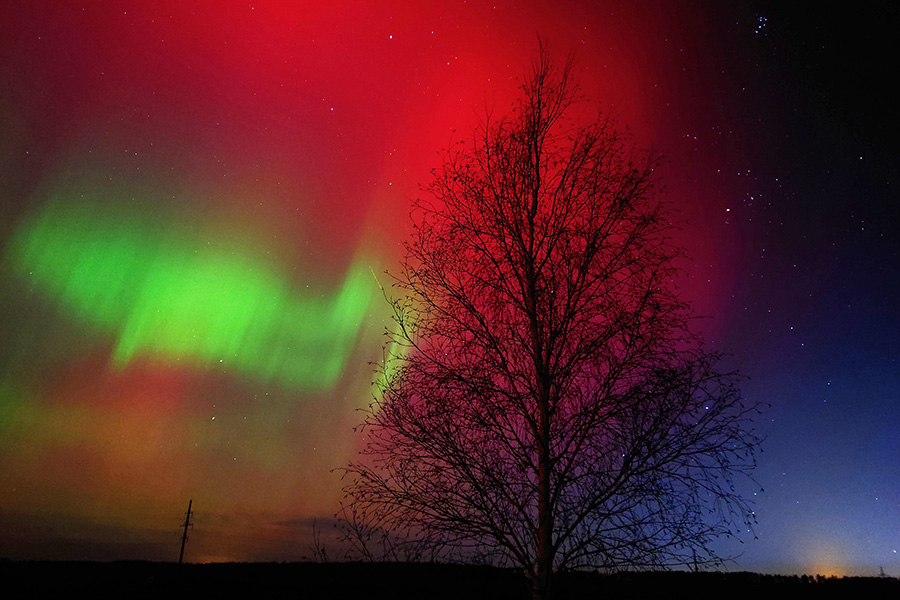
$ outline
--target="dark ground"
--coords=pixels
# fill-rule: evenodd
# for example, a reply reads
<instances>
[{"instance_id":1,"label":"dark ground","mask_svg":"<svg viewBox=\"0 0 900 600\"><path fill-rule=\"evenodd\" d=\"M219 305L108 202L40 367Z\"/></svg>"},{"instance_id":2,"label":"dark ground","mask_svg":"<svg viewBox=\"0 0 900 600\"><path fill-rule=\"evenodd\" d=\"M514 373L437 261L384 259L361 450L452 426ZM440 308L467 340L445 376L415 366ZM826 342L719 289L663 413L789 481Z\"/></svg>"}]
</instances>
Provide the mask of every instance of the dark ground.
<instances>
[{"instance_id":1,"label":"dark ground","mask_svg":"<svg viewBox=\"0 0 900 600\"><path fill-rule=\"evenodd\" d=\"M390 563L253 563L184 564L141 562L30 562L0 561L0 576L4 584L4 598L60 598L84 596L88 598L141 598L190 599L214 597L221 600L243 598L359 599L463 599L527 600L528 594L524 577L515 571L475 566ZM608 575L592 573L562 574L556 581L554 600L679 598L704 599L757 599L772 595L800 598L900 598L900 580L893 578L834 578L762 575L751 573L719 573L651 572Z\"/></svg>"}]
</instances>

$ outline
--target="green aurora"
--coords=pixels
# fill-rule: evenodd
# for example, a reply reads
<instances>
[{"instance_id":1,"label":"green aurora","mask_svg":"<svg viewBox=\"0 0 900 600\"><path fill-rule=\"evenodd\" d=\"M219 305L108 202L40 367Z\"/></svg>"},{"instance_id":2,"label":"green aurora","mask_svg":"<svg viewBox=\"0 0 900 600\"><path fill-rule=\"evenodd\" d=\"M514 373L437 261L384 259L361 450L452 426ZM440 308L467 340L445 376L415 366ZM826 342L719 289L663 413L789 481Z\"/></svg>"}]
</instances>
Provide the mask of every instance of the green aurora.
<instances>
[{"instance_id":1,"label":"green aurora","mask_svg":"<svg viewBox=\"0 0 900 600\"><path fill-rule=\"evenodd\" d=\"M248 238L213 227L198 231L197 223L188 223L163 211L156 213L106 202L56 198L19 228L8 247L7 258L14 270L70 318L113 340L111 368L120 370L139 357L197 366L222 368L297 389L329 389L338 381L361 329L364 315L377 288L368 266L360 259L352 264L341 286L331 297L299 291Z\"/></svg>"}]
</instances>

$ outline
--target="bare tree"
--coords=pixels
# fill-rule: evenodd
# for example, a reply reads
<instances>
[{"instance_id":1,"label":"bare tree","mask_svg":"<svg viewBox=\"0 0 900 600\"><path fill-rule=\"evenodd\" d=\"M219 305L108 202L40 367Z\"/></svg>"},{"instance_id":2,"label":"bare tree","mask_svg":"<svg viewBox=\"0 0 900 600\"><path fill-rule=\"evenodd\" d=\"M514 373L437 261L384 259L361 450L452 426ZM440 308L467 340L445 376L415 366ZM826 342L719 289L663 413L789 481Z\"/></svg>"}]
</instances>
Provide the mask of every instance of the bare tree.
<instances>
[{"instance_id":1,"label":"bare tree","mask_svg":"<svg viewBox=\"0 0 900 600\"><path fill-rule=\"evenodd\" d=\"M470 141L451 147L427 190L432 199L415 203L413 235L394 285L400 292L391 299L397 328L389 332L390 356L379 372L380 391L362 427L367 442L358 461L348 466L345 508L398 545L405 541L431 547L441 558L521 565L531 582L534 598L547 598L553 570L588 567L666 568L675 565L701 565L720 560L709 546L713 540L752 523L752 510L735 487L734 477L751 474L759 441L751 427L757 407L742 400L736 374L717 371L718 358L690 331L691 312L675 290L677 252L666 235L671 214L659 198L654 172L659 158L632 150L629 139L606 118L577 127L570 117L578 91L570 80L571 68L555 69L542 48L511 114L503 119L487 119Z\"/></svg>"}]
</instances>

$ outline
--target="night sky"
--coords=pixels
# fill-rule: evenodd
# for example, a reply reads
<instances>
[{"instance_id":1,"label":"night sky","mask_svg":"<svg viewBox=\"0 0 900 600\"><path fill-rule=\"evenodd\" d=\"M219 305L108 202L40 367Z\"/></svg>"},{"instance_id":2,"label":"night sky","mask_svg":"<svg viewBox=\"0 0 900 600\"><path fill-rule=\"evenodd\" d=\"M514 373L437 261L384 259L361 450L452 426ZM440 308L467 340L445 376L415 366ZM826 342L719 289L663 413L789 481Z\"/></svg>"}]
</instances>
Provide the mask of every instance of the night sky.
<instances>
[{"instance_id":1,"label":"night sky","mask_svg":"<svg viewBox=\"0 0 900 600\"><path fill-rule=\"evenodd\" d=\"M184 557L190 561L290 561L312 556L312 523L328 523L340 500L339 468L355 455L358 408L367 406L389 312L379 292L409 230L409 207L445 147L468 134L486 110L505 113L542 37L559 60L575 51L575 76L588 97L633 132L636 144L665 154L664 192L686 221L676 237L688 252L681 292L694 304L706 342L748 377L744 395L771 406L756 423L765 440L756 478L764 490L755 497L758 529L722 551L744 553L730 568L775 573L900 574L900 178L897 169L896 40L900 11L890 3L859 3L824 15L820 3L644 2L451 2L282 2L5 2L0 24L0 554L15 559L177 560L183 514L192 498L196 520Z\"/></svg>"}]
</instances>

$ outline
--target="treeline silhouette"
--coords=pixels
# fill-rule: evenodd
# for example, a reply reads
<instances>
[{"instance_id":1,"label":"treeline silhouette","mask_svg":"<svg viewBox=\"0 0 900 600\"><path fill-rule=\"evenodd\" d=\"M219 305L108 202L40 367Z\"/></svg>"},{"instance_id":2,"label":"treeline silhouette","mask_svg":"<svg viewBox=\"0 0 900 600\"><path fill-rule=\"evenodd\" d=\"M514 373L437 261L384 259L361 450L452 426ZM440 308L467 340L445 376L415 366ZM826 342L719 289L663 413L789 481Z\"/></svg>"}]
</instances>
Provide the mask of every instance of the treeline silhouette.
<instances>
[{"instance_id":1,"label":"treeline silhouette","mask_svg":"<svg viewBox=\"0 0 900 600\"><path fill-rule=\"evenodd\" d=\"M249 597L323 599L455 599L523 600L531 595L529 583L520 571L486 566L424 563L241 563L185 564L130 561L116 562L82 562L14 561L0 561L0 575L12 597L31 598L74 597L82 593L91 598L148 598L187 599L213 597L225 599ZM559 600L605 599L618 600L669 597L755 599L771 594L790 594L790 598L832 599L852 597L899 597L900 579L889 577L825 577L821 575L767 575L745 572L676 572L634 572L607 574L592 572L562 572L554 582L552 597Z\"/></svg>"}]
</instances>

